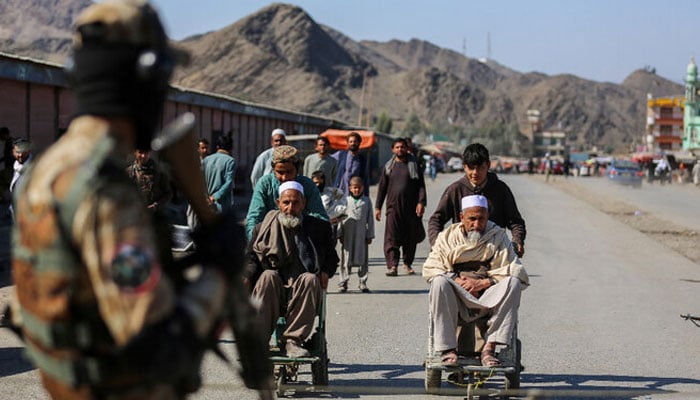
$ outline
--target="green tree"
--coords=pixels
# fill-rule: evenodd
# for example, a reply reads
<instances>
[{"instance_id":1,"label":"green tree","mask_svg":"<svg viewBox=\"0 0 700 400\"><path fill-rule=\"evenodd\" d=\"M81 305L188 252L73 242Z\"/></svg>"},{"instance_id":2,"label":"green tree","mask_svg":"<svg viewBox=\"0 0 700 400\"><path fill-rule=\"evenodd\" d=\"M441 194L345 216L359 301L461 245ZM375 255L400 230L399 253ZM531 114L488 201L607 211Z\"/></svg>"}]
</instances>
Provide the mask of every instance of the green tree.
<instances>
[{"instance_id":1,"label":"green tree","mask_svg":"<svg viewBox=\"0 0 700 400\"><path fill-rule=\"evenodd\" d=\"M425 129L423 124L415 113L412 113L409 117L404 128L404 132L405 136L412 137L421 134Z\"/></svg>"},{"instance_id":2,"label":"green tree","mask_svg":"<svg viewBox=\"0 0 700 400\"><path fill-rule=\"evenodd\" d=\"M376 130L383 133L390 134L393 126L393 121L391 117L384 111L379 115L376 126Z\"/></svg>"},{"instance_id":3,"label":"green tree","mask_svg":"<svg viewBox=\"0 0 700 400\"><path fill-rule=\"evenodd\" d=\"M479 142L486 146L491 154L497 155L516 156L520 156L523 152L524 144L527 140L525 136L520 133L516 124L510 124L495 123L477 127L470 127L465 134L468 143Z\"/></svg>"}]
</instances>

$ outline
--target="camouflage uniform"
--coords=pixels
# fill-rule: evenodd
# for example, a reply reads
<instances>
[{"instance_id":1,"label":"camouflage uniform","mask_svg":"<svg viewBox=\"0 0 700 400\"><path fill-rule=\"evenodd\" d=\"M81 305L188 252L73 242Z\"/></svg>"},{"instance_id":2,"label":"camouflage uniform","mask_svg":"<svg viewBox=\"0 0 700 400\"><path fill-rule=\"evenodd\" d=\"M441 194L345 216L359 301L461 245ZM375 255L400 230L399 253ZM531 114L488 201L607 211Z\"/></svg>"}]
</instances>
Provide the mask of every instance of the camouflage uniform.
<instances>
[{"instance_id":1,"label":"camouflage uniform","mask_svg":"<svg viewBox=\"0 0 700 400\"><path fill-rule=\"evenodd\" d=\"M172 193L168 176L160 170L158 163L152 159L148 159L142 166L135 162L127 167L127 172L130 178L136 183L144 197L147 205L153 205L158 210L162 210L172 198Z\"/></svg>"},{"instance_id":2,"label":"camouflage uniform","mask_svg":"<svg viewBox=\"0 0 700 400\"><path fill-rule=\"evenodd\" d=\"M72 121L67 133L36 160L15 191L16 223L13 229L12 272L17 291L11 320L21 329L29 358L38 367L43 384L52 398L71 399L170 399L182 397L199 383L190 373L193 367L198 374L205 339L215 327L223 306L226 288L220 271L207 267L196 281L177 288L167 272L170 248L159 245L155 226L137 188L125 172L125 157L131 150L112 120L87 112ZM83 14L90 24L93 19L102 30L102 20L114 32L133 35L143 25L139 12L154 14L150 8L136 0L95 4Z\"/></svg>"}]
</instances>

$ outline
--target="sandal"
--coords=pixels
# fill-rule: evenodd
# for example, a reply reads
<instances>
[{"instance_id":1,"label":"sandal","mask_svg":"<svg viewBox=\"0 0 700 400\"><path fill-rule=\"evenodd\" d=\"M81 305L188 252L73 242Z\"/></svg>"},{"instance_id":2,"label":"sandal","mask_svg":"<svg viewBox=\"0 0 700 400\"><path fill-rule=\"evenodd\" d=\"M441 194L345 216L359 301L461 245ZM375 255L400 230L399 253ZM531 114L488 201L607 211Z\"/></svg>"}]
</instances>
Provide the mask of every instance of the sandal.
<instances>
[{"instance_id":1,"label":"sandal","mask_svg":"<svg viewBox=\"0 0 700 400\"><path fill-rule=\"evenodd\" d=\"M409 275L414 275L415 273L415 271L409 266L404 265L404 269L408 276Z\"/></svg>"},{"instance_id":2,"label":"sandal","mask_svg":"<svg viewBox=\"0 0 700 400\"><path fill-rule=\"evenodd\" d=\"M497 367L501 365L501 364L500 360L496 357L494 351L492 350L486 350L481 352L480 359L483 367Z\"/></svg>"},{"instance_id":3,"label":"sandal","mask_svg":"<svg viewBox=\"0 0 700 400\"><path fill-rule=\"evenodd\" d=\"M456 351L457 350L452 349L450 350L446 350L442 352L441 357L441 362L443 366L455 367L459 365L458 360L458 355Z\"/></svg>"}]
</instances>

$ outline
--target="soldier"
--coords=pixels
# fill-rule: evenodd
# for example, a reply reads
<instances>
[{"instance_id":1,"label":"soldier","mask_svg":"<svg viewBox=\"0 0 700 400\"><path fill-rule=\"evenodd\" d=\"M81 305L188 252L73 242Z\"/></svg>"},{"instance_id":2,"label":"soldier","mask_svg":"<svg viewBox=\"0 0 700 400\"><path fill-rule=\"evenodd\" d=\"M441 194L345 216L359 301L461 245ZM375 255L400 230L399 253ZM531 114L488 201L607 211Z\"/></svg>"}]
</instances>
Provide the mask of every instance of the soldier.
<instances>
[{"instance_id":1,"label":"soldier","mask_svg":"<svg viewBox=\"0 0 700 400\"><path fill-rule=\"evenodd\" d=\"M159 245L157 231L136 187L125 173L125 157L136 148L147 150L161 116L171 73L181 54L168 46L168 41L156 12L146 2L137 0L109 0L88 7L77 19L71 70L79 112L64 136L37 158L15 192L17 221L13 233L12 270L17 293L11 320L21 329L29 357L38 368L43 383L51 398L72 399L104 398L115 399L178 399L197 389L204 341L216 327L227 289L221 269L205 267L197 280L176 284L169 274L169 249Z\"/></svg>"}]
</instances>

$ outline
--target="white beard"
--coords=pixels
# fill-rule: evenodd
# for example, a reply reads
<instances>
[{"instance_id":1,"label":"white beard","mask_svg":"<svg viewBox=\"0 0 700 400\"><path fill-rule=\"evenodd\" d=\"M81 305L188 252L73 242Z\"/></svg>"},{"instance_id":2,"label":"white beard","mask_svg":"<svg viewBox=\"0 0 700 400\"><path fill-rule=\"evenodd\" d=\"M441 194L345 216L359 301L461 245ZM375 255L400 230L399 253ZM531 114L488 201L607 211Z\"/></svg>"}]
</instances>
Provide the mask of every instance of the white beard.
<instances>
[{"instance_id":1,"label":"white beard","mask_svg":"<svg viewBox=\"0 0 700 400\"><path fill-rule=\"evenodd\" d=\"M481 232L477 231L471 231L467 233L467 242L471 245L476 245L479 241L480 240L482 235Z\"/></svg>"},{"instance_id":2,"label":"white beard","mask_svg":"<svg viewBox=\"0 0 700 400\"><path fill-rule=\"evenodd\" d=\"M280 223L284 228L289 229L294 229L300 226L302 222L302 217L298 216L288 215L280 213L277 218Z\"/></svg>"}]
</instances>

